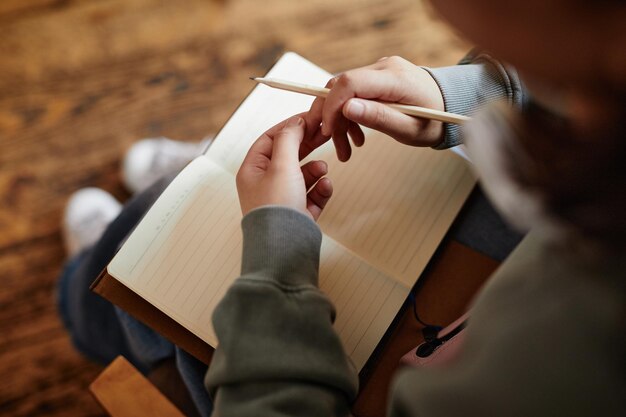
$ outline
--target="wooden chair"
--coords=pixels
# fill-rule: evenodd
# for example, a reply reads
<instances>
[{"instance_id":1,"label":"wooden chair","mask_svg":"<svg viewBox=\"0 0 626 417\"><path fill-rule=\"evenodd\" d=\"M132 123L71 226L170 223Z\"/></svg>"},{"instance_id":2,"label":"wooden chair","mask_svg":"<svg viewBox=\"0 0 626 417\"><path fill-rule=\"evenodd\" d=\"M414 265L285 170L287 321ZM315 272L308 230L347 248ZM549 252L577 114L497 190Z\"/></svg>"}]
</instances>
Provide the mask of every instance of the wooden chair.
<instances>
[{"instance_id":1,"label":"wooden chair","mask_svg":"<svg viewBox=\"0 0 626 417\"><path fill-rule=\"evenodd\" d=\"M146 378L122 356L118 356L98 377L88 388L102 407L113 417L142 417L146 416L157 417L184 417L183 413L177 408Z\"/></svg>"}]
</instances>

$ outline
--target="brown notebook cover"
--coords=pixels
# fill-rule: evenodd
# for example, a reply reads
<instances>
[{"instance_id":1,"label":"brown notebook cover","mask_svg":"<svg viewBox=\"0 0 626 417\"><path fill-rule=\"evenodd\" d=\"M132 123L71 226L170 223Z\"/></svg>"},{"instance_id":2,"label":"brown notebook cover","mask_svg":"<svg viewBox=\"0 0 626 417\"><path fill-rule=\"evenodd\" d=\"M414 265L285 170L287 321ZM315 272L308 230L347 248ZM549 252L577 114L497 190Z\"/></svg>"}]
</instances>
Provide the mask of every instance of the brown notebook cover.
<instances>
[{"instance_id":1,"label":"brown notebook cover","mask_svg":"<svg viewBox=\"0 0 626 417\"><path fill-rule=\"evenodd\" d=\"M214 349L188 330L121 283L109 274L105 268L91 285L90 289L128 313L207 365L210 363Z\"/></svg>"}]
</instances>

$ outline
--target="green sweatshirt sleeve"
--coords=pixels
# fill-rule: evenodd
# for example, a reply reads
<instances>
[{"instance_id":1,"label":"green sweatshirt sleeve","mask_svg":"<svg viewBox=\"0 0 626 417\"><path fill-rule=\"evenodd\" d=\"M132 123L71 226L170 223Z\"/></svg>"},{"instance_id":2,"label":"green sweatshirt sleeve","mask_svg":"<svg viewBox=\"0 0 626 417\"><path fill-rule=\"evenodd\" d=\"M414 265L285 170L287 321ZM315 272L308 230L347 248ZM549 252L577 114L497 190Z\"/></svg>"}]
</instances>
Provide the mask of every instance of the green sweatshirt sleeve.
<instances>
[{"instance_id":1,"label":"green sweatshirt sleeve","mask_svg":"<svg viewBox=\"0 0 626 417\"><path fill-rule=\"evenodd\" d=\"M444 100L445 110L449 112L470 116L486 102L498 99L506 99L511 105L522 107L526 99L525 90L516 70L499 62L486 53L476 51L472 51L455 66L436 68L423 67L434 78L440 89ZM435 149L445 149L462 143L461 125L446 123L444 127L444 141Z\"/></svg>"},{"instance_id":2,"label":"green sweatshirt sleeve","mask_svg":"<svg viewBox=\"0 0 626 417\"><path fill-rule=\"evenodd\" d=\"M317 288L319 257L322 236L317 224L303 214L285 207L262 207L251 212L242 219L243 241L242 275L236 280L214 312L213 321L219 344L204 382L214 398L215 416L339 416L348 415L350 405L357 393L358 380L356 371L344 352L340 341L332 326L335 316L335 311L329 299Z\"/></svg>"}]
</instances>

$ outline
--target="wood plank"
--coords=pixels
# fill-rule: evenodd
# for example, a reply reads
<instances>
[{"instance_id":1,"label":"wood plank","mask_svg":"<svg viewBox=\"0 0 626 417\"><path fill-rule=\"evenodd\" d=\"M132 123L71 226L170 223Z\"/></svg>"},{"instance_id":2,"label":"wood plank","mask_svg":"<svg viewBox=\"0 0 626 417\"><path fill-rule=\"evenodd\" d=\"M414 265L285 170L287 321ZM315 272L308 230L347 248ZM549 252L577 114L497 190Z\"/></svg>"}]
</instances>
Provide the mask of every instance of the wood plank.
<instances>
[{"instance_id":1,"label":"wood plank","mask_svg":"<svg viewBox=\"0 0 626 417\"><path fill-rule=\"evenodd\" d=\"M166 398L136 369L123 357L119 356L106 368L90 386L90 390L97 400L112 417L142 417L147 415L155 417L171 417L184 416L181 412Z\"/></svg>"},{"instance_id":2,"label":"wood plank","mask_svg":"<svg viewBox=\"0 0 626 417\"><path fill-rule=\"evenodd\" d=\"M86 185L114 184L117 163L125 148L139 137L162 135L194 141L220 127L252 85L246 77L264 72L272 61L287 49L299 51L333 72L368 63L383 55L399 54L415 58L426 64L451 63L462 54L460 50L443 58L439 51L448 50L449 39L431 44L426 52L420 50L426 42L410 41L425 38L424 9L415 1L370 1L369 7L355 7L322 0L301 6L272 0L256 12L252 20L240 18L255 6L251 1L232 1L223 12L223 23L214 27L193 22L183 26L198 27L196 32L177 34L148 28L116 31L119 26L130 26L131 21L163 21L167 18L175 26L183 25L181 16L171 17L172 10L157 8L152 18L140 17L148 6L148 0L121 3L110 0L94 4L82 3L57 12L49 27L39 21L42 17L12 24L0 32L0 52L14 50L0 68L0 135L3 139L0 143L0 193L9 196L9 211L0 216L0 226L10 232L0 236L0 248L10 241L25 239L35 233L49 233L55 229L66 191ZM113 38L105 42L98 30L87 31L92 22L83 15L97 12L108 15L103 30L110 30ZM211 10L200 8L207 3L202 0L184 8L186 15L209 21ZM67 45L76 32L82 40L71 48L78 58L62 53L56 45ZM158 39L145 40L144 31L159 34ZM340 15L343 19L327 19L332 14ZM59 37L48 40L48 32ZM44 42L51 47L49 51L42 47ZM76 27L68 33L63 27ZM134 42L123 42L126 36ZM64 158L50 158L54 154Z\"/></svg>"},{"instance_id":3,"label":"wood plank","mask_svg":"<svg viewBox=\"0 0 626 417\"><path fill-rule=\"evenodd\" d=\"M57 315L54 297L54 286L64 254L57 234L40 239L33 239L8 251L0 252L0 276L3 284L0 289L0 415L22 416L43 415L102 415L99 405L86 393L86 387L102 368L87 361L75 351Z\"/></svg>"},{"instance_id":4,"label":"wood plank","mask_svg":"<svg viewBox=\"0 0 626 417\"><path fill-rule=\"evenodd\" d=\"M0 415L20 417L41 415L58 416L90 416L103 414L95 400L88 395L87 386L97 375L101 368L85 360L73 349L63 329L57 327L55 331L42 334L40 339L31 344L31 339L25 339L24 343L14 344L13 348L0 354L0 361L2 365L2 379L0 383Z\"/></svg>"},{"instance_id":5,"label":"wood plank","mask_svg":"<svg viewBox=\"0 0 626 417\"><path fill-rule=\"evenodd\" d=\"M68 3L68 0L31 0L27 1L19 0L3 0L0 4L0 19L10 19L23 18L26 14L48 13L50 9L61 7L63 7L63 3Z\"/></svg>"}]
</instances>

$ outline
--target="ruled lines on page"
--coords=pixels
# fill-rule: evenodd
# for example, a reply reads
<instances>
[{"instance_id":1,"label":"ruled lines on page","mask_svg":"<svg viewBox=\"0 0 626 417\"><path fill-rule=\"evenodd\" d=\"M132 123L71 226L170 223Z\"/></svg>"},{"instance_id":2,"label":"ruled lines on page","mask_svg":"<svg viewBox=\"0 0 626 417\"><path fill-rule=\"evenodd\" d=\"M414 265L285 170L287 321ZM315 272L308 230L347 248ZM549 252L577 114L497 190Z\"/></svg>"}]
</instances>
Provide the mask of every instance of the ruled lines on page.
<instances>
[{"instance_id":1,"label":"ruled lines on page","mask_svg":"<svg viewBox=\"0 0 626 417\"><path fill-rule=\"evenodd\" d=\"M334 326L343 344L344 348L358 370L362 368L387 330L408 295L410 289L395 281L371 266L328 237L325 237L322 245L319 284L321 290L331 299L337 311Z\"/></svg>"},{"instance_id":2,"label":"ruled lines on page","mask_svg":"<svg viewBox=\"0 0 626 417\"><path fill-rule=\"evenodd\" d=\"M202 155L192 162L175 180L154 205L110 265L109 272L128 287L209 344L215 346L217 341L210 323L213 310L240 271L241 244L242 240L240 226L241 213L237 197L234 177ZM189 184L194 182L184 201L172 214L168 210L178 197L181 184ZM151 240L139 246L132 239L150 235L166 215L170 215L169 220Z\"/></svg>"},{"instance_id":3,"label":"ruled lines on page","mask_svg":"<svg viewBox=\"0 0 626 417\"><path fill-rule=\"evenodd\" d=\"M184 170L157 201L109 266L109 272L118 280L210 345L217 346L217 340L211 322L212 313L240 272L242 237L240 229L241 216L233 176L204 156L198 158ZM337 309L336 328L347 352L359 369L363 366L382 337L406 298L409 289L383 274L333 240L325 236L323 240L320 263L320 287L329 297ZM144 246L136 246L139 238ZM144 240L150 234L151 240Z\"/></svg>"},{"instance_id":4,"label":"ruled lines on page","mask_svg":"<svg viewBox=\"0 0 626 417\"><path fill-rule=\"evenodd\" d=\"M376 267L409 287L413 285L437 247L474 185L476 179L462 159L450 152L407 147L382 134L368 131L365 147L355 150L349 162L344 164L333 161L329 162L329 177L333 180L334 193L319 221L324 232Z\"/></svg>"},{"instance_id":5,"label":"ruled lines on page","mask_svg":"<svg viewBox=\"0 0 626 417\"><path fill-rule=\"evenodd\" d=\"M235 175L252 143L262 134L276 124L295 114L307 111L315 98L305 95L276 89L263 85L257 85L254 90L242 103L218 134L206 155L219 164L225 169ZM331 78L330 74L295 53L286 53L267 74L268 77L283 78L323 86ZM328 143L323 147L332 149L332 144Z\"/></svg>"}]
</instances>

